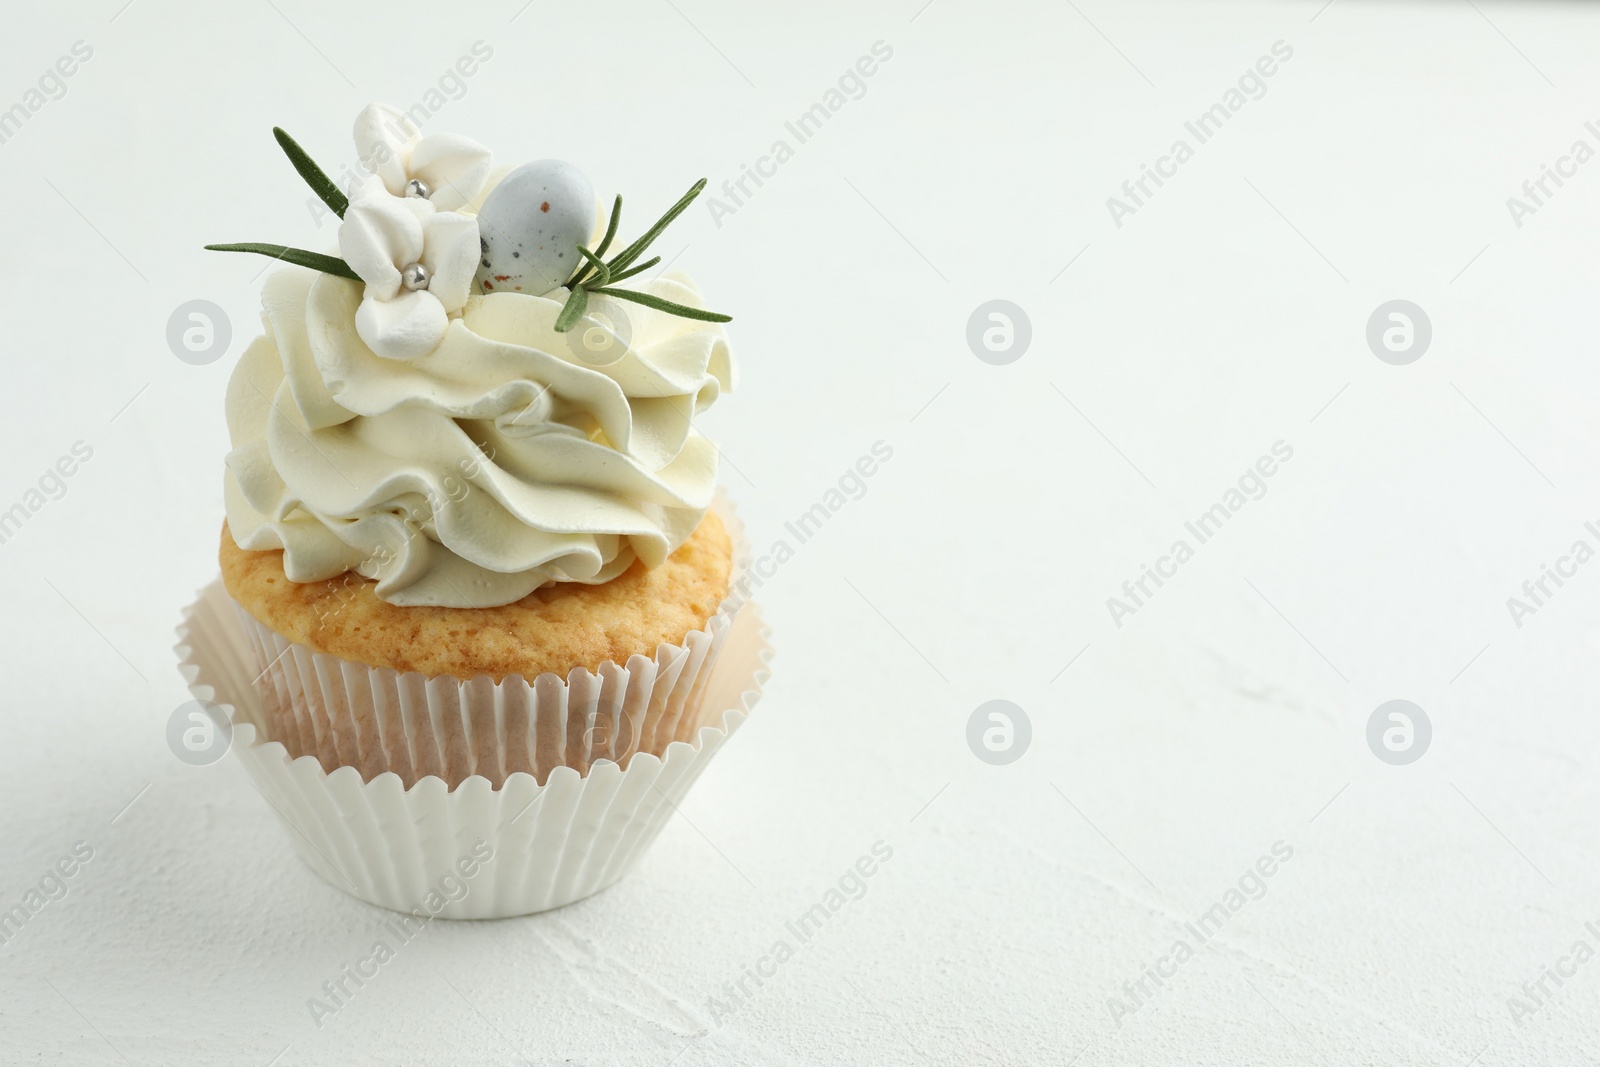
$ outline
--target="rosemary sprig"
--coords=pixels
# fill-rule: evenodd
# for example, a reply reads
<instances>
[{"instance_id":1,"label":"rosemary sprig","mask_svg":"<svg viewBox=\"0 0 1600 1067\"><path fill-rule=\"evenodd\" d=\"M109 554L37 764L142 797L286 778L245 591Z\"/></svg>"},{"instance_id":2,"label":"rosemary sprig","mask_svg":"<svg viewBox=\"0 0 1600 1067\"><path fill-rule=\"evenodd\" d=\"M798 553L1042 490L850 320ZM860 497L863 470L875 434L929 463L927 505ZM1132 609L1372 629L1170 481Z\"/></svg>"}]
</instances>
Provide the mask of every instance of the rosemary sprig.
<instances>
[{"instance_id":1,"label":"rosemary sprig","mask_svg":"<svg viewBox=\"0 0 1600 1067\"><path fill-rule=\"evenodd\" d=\"M615 199L605 235L595 252L596 256L603 256L614 238L619 225L622 200L619 194Z\"/></svg>"},{"instance_id":2,"label":"rosemary sprig","mask_svg":"<svg viewBox=\"0 0 1600 1067\"><path fill-rule=\"evenodd\" d=\"M567 284L571 294L557 318L554 328L557 332L567 332L585 313L590 293L609 296L649 307L662 312L700 321L730 322L730 316L691 307L634 290L615 288L616 283L636 275L660 262L659 255L638 266L632 265L674 220L687 208L705 187L707 181L702 178L641 236L608 261L601 258L612 242L619 224L622 201L620 195L616 198L603 240L594 252L581 245L577 248L585 260Z\"/></svg>"},{"instance_id":3,"label":"rosemary sprig","mask_svg":"<svg viewBox=\"0 0 1600 1067\"><path fill-rule=\"evenodd\" d=\"M572 277L566 282L565 287L572 291L587 276L592 273L591 259L604 256L615 236L620 220L622 199L619 194L615 199L610 215L606 231L598 247L591 254L584 247L579 246L580 253L587 258L579 263Z\"/></svg>"},{"instance_id":4,"label":"rosemary sprig","mask_svg":"<svg viewBox=\"0 0 1600 1067\"><path fill-rule=\"evenodd\" d=\"M341 258L301 249L266 243L248 242L228 244L214 244L203 246L208 250L243 252L265 255L284 262L359 281L361 277Z\"/></svg>"},{"instance_id":5,"label":"rosemary sprig","mask_svg":"<svg viewBox=\"0 0 1600 1067\"><path fill-rule=\"evenodd\" d=\"M342 258L281 245L255 242L227 244L212 244L204 246L207 250L243 252L265 255L284 262L359 281L360 277ZM280 127L273 127L274 137L300 175L322 201L342 219L348 206L348 199L296 141Z\"/></svg>"},{"instance_id":6,"label":"rosemary sprig","mask_svg":"<svg viewBox=\"0 0 1600 1067\"><path fill-rule=\"evenodd\" d=\"M607 285L611 279L611 271L607 264L598 258L597 254L591 252L583 246L579 246L578 250L591 266L598 285Z\"/></svg>"},{"instance_id":7,"label":"rosemary sprig","mask_svg":"<svg viewBox=\"0 0 1600 1067\"><path fill-rule=\"evenodd\" d=\"M319 166L315 163L298 143L282 128L274 127L273 132L275 138L297 171L316 194L338 217L343 218L348 206L348 199Z\"/></svg>"},{"instance_id":8,"label":"rosemary sprig","mask_svg":"<svg viewBox=\"0 0 1600 1067\"><path fill-rule=\"evenodd\" d=\"M557 332L567 332L586 311L588 300L588 291L580 286L573 289L571 295L559 314L554 327Z\"/></svg>"},{"instance_id":9,"label":"rosemary sprig","mask_svg":"<svg viewBox=\"0 0 1600 1067\"><path fill-rule=\"evenodd\" d=\"M612 261L613 269L624 268L629 265L686 209L705 187L706 179L702 178L694 184L684 196L643 235L630 245Z\"/></svg>"},{"instance_id":10,"label":"rosemary sprig","mask_svg":"<svg viewBox=\"0 0 1600 1067\"><path fill-rule=\"evenodd\" d=\"M732 321L730 316L691 307L634 290L606 287L588 289L589 292L599 295L605 295L639 304L680 317L702 321L715 322L727 322Z\"/></svg>"},{"instance_id":11,"label":"rosemary sprig","mask_svg":"<svg viewBox=\"0 0 1600 1067\"><path fill-rule=\"evenodd\" d=\"M630 268L620 274L612 274L611 279L611 284L630 278L661 262L661 257L657 256L645 262Z\"/></svg>"}]
</instances>

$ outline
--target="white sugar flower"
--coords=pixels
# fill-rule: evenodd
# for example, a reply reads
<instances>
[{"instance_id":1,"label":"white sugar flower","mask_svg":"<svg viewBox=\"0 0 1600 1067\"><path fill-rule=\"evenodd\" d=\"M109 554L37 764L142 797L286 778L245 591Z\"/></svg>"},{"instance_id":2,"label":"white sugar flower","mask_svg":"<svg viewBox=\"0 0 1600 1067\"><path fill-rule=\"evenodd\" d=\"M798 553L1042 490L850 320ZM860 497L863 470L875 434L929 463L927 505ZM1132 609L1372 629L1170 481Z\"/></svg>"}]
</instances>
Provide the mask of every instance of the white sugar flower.
<instances>
[{"instance_id":1,"label":"white sugar flower","mask_svg":"<svg viewBox=\"0 0 1600 1067\"><path fill-rule=\"evenodd\" d=\"M354 138L359 158L365 168L380 178L388 192L398 197L408 195L429 200L440 210L456 210L466 205L483 189L493 161L490 151L470 138L453 134L423 135L408 115L390 106L375 103L367 106L357 117L354 127Z\"/></svg>"},{"instance_id":2,"label":"white sugar flower","mask_svg":"<svg viewBox=\"0 0 1600 1067\"><path fill-rule=\"evenodd\" d=\"M461 311L468 297L480 250L478 224L474 217L451 211L439 211L427 199L390 195L384 180L374 175L355 187L338 234L341 256L366 284L363 299L354 317L357 334L378 356L409 361L433 351L444 338L451 314Z\"/></svg>"}]
</instances>

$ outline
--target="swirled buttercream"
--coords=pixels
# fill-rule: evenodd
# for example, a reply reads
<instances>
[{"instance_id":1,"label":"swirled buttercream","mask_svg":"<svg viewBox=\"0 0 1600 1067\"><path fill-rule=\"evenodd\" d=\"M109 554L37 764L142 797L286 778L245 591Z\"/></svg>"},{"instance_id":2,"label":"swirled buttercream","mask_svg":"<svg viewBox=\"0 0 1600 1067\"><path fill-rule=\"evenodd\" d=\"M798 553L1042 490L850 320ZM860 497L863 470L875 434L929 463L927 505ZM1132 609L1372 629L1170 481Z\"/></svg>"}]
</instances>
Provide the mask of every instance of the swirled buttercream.
<instances>
[{"instance_id":1,"label":"swirled buttercream","mask_svg":"<svg viewBox=\"0 0 1600 1067\"><path fill-rule=\"evenodd\" d=\"M376 595L391 604L484 607L511 603L549 582L605 583L637 560L656 566L688 538L712 502L718 454L692 423L734 380L723 327L628 305L626 327L607 332L616 349L601 367L583 358L584 322L568 334L553 329L568 292L472 295L451 315L438 347L406 362L381 357L364 342L355 324L363 283L294 266L271 274L263 292L265 332L242 355L229 383L226 406L231 445L224 482L228 525L239 547L254 550L283 549L285 574L294 582L320 581L351 570L376 580ZM703 306L693 284L676 274L638 286L641 291L691 307Z\"/></svg>"}]
</instances>

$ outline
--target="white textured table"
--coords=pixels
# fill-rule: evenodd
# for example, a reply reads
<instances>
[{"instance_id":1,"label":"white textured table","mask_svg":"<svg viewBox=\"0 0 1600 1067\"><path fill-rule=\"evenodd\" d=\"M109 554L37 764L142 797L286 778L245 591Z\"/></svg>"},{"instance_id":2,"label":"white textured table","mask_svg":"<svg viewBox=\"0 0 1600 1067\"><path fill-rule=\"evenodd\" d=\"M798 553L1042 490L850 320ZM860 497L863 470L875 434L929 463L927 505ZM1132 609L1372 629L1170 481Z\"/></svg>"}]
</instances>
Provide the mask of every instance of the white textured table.
<instances>
[{"instance_id":1,"label":"white textured table","mask_svg":"<svg viewBox=\"0 0 1600 1067\"><path fill-rule=\"evenodd\" d=\"M0 750L0 906L42 904L0 947L0 1061L8 1063L578 1063L1583 1064L1600 1060L1597 726L1600 479L1596 233L1600 233L1599 11L1574 5L1204 4L811 3L789 16L708 0L591 5L496 3L469 15L285 1L244 5L111 0L13 12L0 51L0 174L4 183L0 509L12 515L0 556L6 706ZM215 572L226 375L256 326L259 263L200 252L214 240L325 241L267 131L281 123L324 156L346 154L349 119L370 98L432 107L431 129L464 131L508 158L566 157L629 199L635 224L704 173L716 194L663 241L734 322L743 386L706 420L760 552L789 545L760 592L780 639L771 691L634 876L598 897L542 918L428 928L319 1027L306 1003L383 938L385 916L316 880L232 761L194 768L173 757L163 731L185 694L169 651L180 604ZM196 367L167 349L168 315L196 298L224 308L235 334L224 358ZM968 747L969 716L995 698L1025 709L1032 737L1021 760L992 766ZM1396 766L1368 748L1368 717L1389 699L1414 701L1432 726L1422 758ZM1032 344L1005 366L968 348L969 315L994 298L1025 309ZM1409 351L1368 348L1368 317L1392 299L1417 305ZM493 54L459 82L444 76L481 40ZM893 454L857 483L848 474L877 444ZM827 916L802 941L790 926L820 902ZM787 526L822 503L803 541Z\"/></svg>"}]
</instances>

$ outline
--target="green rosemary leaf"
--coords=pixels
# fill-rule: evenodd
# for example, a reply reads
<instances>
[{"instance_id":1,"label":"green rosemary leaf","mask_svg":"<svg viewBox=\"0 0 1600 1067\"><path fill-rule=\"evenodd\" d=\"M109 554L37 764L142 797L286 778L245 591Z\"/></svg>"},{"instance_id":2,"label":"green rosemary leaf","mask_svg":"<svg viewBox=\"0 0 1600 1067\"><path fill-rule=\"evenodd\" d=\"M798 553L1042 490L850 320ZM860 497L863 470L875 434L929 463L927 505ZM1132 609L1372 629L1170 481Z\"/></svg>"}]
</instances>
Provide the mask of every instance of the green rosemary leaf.
<instances>
[{"instance_id":1,"label":"green rosemary leaf","mask_svg":"<svg viewBox=\"0 0 1600 1067\"><path fill-rule=\"evenodd\" d=\"M699 194L706 185L706 179L702 178L665 214L644 234L609 262L613 272L619 271L631 265L665 229L674 219L680 215Z\"/></svg>"},{"instance_id":2,"label":"green rosemary leaf","mask_svg":"<svg viewBox=\"0 0 1600 1067\"><path fill-rule=\"evenodd\" d=\"M609 284L612 279L611 273L607 264L586 248L579 244L578 251L588 261L595 273L597 280L596 285L601 286Z\"/></svg>"},{"instance_id":3,"label":"green rosemary leaf","mask_svg":"<svg viewBox=\"0 0 1600 1067\"><path fill-rule=\"evenodd\" d=\"M275 126L272 131L278 143L300 175L323 202L340 218L344 217L348 204L348 199L296 141L281 128Z\"/></svg>"},{"instance_id":4,"label":"green rosemary leaf","mask_svg":"<svg viewBox=\"0 0 1600 1067\"><path fill-rule=\"evenodd\" d=\"M633 290L610 288L596 288L592 292L636 303L677 316L696 320L714 322L732 322L731 316L690 307Z\"/></svg>"},{"instance_id":5,"label":"green rosemary leaf","mask_svg":"<svg viewBox=\"0 0 1600 1067\"><path fill-rule=\"evenodd\" d=\"M250 242L252 243L214 244L203 246L208 250L243 252L265 255L291 264L310 268L321 272L354 280L362 280L345 261L337 257L280 245Z\"/></svg>"},{"instance_id":6,"label":"green rosemary leaf","mask_svg":"<svg viewBox=\"0 0 1600 1067\"><path fill-rule=\"evenodd\" d=\"M615 200L604 238L596 250L596 255L603 257L615 236L619 225L622 199L619 194Z\"/></svg>"},{"instance_id":7,"label":"green rosemary leaf","mask_svg":"<svg viewBox=\"0 0 1600 1067\"><path fill-rule=\"evenodd\" d=\"M615 200L606 231L592 259L603 256L615 236L620 220L622 199L619 194ZM592 273L588 264L584 263L579 265L577 270L567 283L567 288L572 289L585 282ZM588 253L580 247L580 252ZM608 284L603 280L600 284Z\"/></svg>"},{"instance_id":8,"label":"green rosemary leaf","mask_svg":"<svg viewBox=\"0 0 1600 1067\"><path fill-rule=\"evenodd\" d=\"M657 256L645 262L632 267L620 274L612 275L608 284L613 284L634 276L656 265L661 261L661 257Z\"/></svg>"},{"instance_id":9,"label":"green rosemary leaf","mask_svg":"<svg viewBox=\"0 0 1600 1067\"><path fill-rule=\"evenodd\" d=\"M559 315L554 326L555 331L564 333L569 331L586 310L588 299L588 291L581 285L572 290L568 300Z\"/></svg>"}]
</instances>

